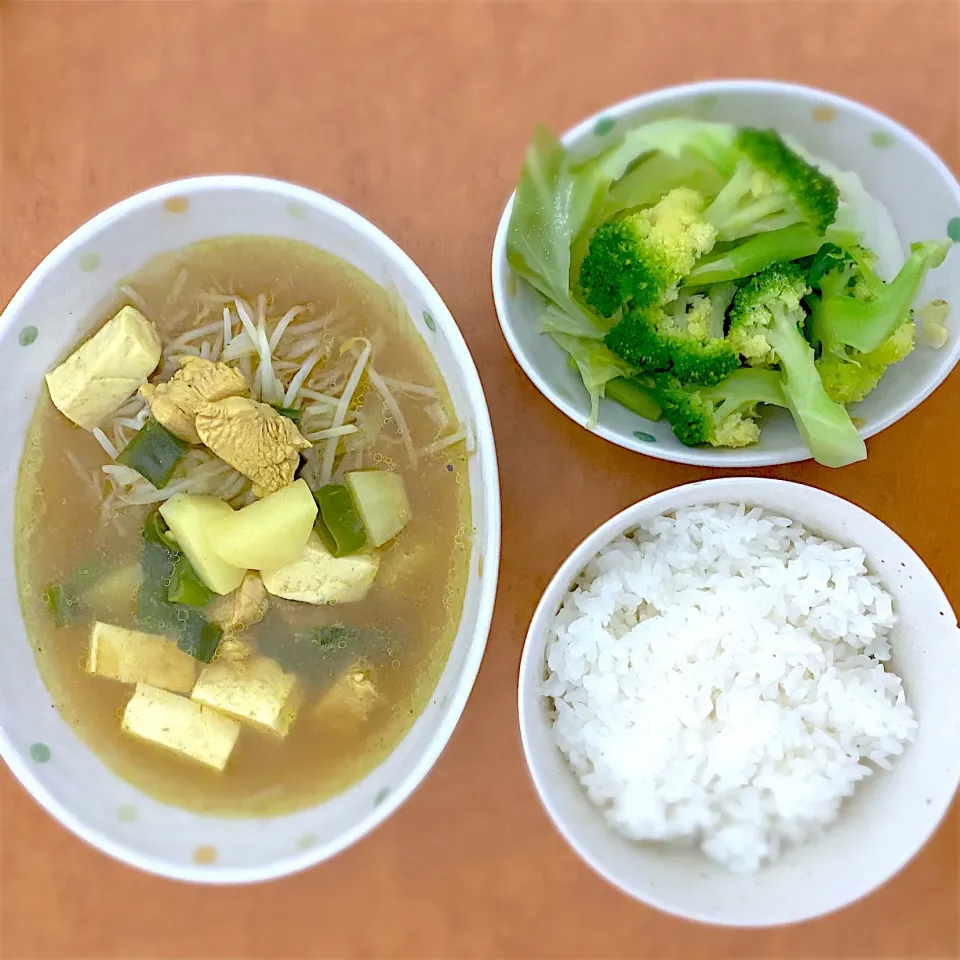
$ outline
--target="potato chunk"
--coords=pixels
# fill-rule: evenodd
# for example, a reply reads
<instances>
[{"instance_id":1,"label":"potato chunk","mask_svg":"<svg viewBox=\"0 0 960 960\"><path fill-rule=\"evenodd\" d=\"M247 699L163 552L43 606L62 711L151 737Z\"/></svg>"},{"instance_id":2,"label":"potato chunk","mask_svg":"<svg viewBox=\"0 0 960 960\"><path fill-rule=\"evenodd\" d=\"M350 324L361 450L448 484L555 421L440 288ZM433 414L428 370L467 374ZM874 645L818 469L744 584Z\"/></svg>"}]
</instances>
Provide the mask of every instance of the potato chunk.
<instances>
[{"instance_id":1,"label":"potato chunk","mask_svg":"<svg viewBox=\"0 0 960 960\"><path fill-rule=\"evenodd\" d=\"M134 308L127 305L66 360L45 376L53 404L74 423L89 430L97 426L129 400L155 369L161 357L161 341L155 325Z\"/></svg>"},{"instance_id":2,"label":"potato chunk","mask_svg":"<svg viewBox=\"0 0 960 960\"><path fill-rule=\"evenodd\" d=\"M319 605L361 601L375 580L379 566L379 558L373 554L354 554L339 558L334 558L315 532L311 532L303 553L294 562L274 570L262 571L261 576L267 591L274 596Z\"/></svg>"},{"instance_id":3,"label":"potato chunk","mask_svg":"<svg viewBox=\"0 0 960 960\"><path fill-rule=\"evenodd\" d=\"M86 669L89 673L126 683L144 683L170 691L189 693L195 682L197 674L197 660L180 650L174 642L163 636L136 631L102 622L96 622L92 625Z\"/></svg>"},{"instance_id":4,"label":"potato chunk","mask_svg":"<svg viewBox=\"0 0 960 960\"><path fill-rule=\"evenodd\" d=\"M226 517L231 517L234 511L228 504L216 497L205 495L177 494L165 502L160 508L160 513L170 530L179 547L184 553L200 580L211 590L220 595L226 595L237 589L243 580L247 569L233 566L222 558L215 548L220 522Z\"/></svg>"},{"instance_id":5,"label":"potato chunk","mask_svg":"<svg viewBox=\"0 0 960 960\"><path fill-rule=\"evenodd\" d=\"M186 697L141 683L124 711L122 723L123 732L219 771L224 769L234 747L241 728L238 722Z\"/></svg>"},{"instance_id":6,"label":"potato chunk","mask_svg":"<svg viewBox=\"0 0 960 960\"><path fill-rule=\"evenodd\" d=\"M345 479L371 541L376 546L381 546L400 533L409 521L412 514L403 479L400 474L376 469L366 469L346 473Z\"/></svg>"},{"instance_id":7,"label":"potato chunk","mask_svg":"<svg viewBox=\"0 0 960 960\"><path fill-rule=\"evenodd\" d=\"M193 700L206 705L266 732L286 738L303 701L303 689L296 674L286 672L273 660L259 655L240 662L217 661L204 667L191 694Z\"/></svg>"},{"instance_id":8,"label":"potato chunk","mask_svg":"<svg viewBox=\"0 0 960 960\"><path fill-rule=\"evenodd\" d=\"M230 514L224 513L216 525L211 542L218 554L224 561L237 567L256 570L274 569L294 561L302 552L312 529L318 510L317 504L305 480L301 478L288 486Z\"/></svg>"}]
</instances>

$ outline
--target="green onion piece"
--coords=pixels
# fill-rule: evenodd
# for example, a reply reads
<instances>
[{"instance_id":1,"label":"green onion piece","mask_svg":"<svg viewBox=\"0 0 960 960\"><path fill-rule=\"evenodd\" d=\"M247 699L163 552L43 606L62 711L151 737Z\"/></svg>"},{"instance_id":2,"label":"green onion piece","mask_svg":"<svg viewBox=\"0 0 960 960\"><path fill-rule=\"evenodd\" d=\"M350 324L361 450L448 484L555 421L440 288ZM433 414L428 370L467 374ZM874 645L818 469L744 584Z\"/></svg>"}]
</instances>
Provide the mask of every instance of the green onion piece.
<instances>
[{"instance_id":1,"label":"green onion piece","mask_svg":"<svg viewBox=\"0 0 960 960\"><path fill-rule=\"evenodd\" d=\"M607 382L605 386L605 396L615 401L643 418L653 421L659 420L662 413L662 409L652 393L633 379L624 377L617 377Z\"/></svg>"},{"instance_id":2,"label":"green onion piece","mask_svg":"<svg viewBox=\"0 0 960 960\"><path fill-rule=\"evenodd\" d=\"M188 448L188 444L176 436L155 420L149 418L140 430L118 455L117 462L138 472L157 488L163 488L171 477L178 463Z\"/></svg>"},{"instance_id":3,"label":"green onion piece","mask_svg":"<svg viewBox=\"0 0 960 960\"><path fill-rule=\"evenodd\" d=\"M208 620L195 610L190 610L186 619L179 619L177 646L182 650L202 663L210 663L214 658L222 636L222 629L215 623Z\"/></svg>"},{"instance_id":4,"label":"green onion piece","mask_svg":"<svg viewBox=\"0 0 960 960\"><path fill-rule=\"evenodd\" d=\"M92 551L83 562L70 573L63 582L50 584L42 593L42 600L49 607L55 626L62 627L82 619L89 611L83 597L86 591L105 576L109 568L104 552L98 548Z\"/></svg>"},{"instance_id":5,"label":"green onion piece","mask_svg":"<svg viewBox=\"0 0 960 960\"><path fill-rule=\"evenodd\" d=\"M347 486L343 484L328 484L313 494L319 506L319 514L333 542L333 547L327 545L334 557L341 557L354 553L366 544L366 532ZM323 540L323 535L318 532Z\"/></svg>"},{"instance_id":6,"label":"green onion piece","mask_svg":"<svg viewBox=\"0 0 960 960\"><path fill-rule=\"evenodd\" d=\"M52 584L43 591L42 600L49 607L55 627L61 628L77 621L84 613L84 606L77 597L70 592L62 584Z\"/></svg>"},{"instance_id":7,"label":"green onion piece","mask_svg":"<svg viewBox=\"0 0 960 960\"><path fill-rule=\"evenodd\" d=\"M142 629L152 632L177 633L177 646L201 662L208 663L213 659L222 634L220 627L203 616L186 598L200 599L199 592L194 592L192 581L197 576L181 553L172 546L167 533L167 527L158 511L154 509L147 519L142 532L141 573L142 578L138 598L138 622ZM178 602L170 594L178 591L184 599Z\"/></svg>"},{"instance_id":8,"label":"green onion piece","mask_svg":"<svg viewBox=\"0 0 960 960\"><path fill-rule=\"evenodd\" d=\"M170 602L183 604L193 607L205 607L212 599L215 594L200 580L186 557L181 553L175 561L166 596Z\"/></svg>"},{"instance_id":9,"label":"green onion piece","mask_svg":"<svg viewBox=\"0 0 960 960\"><path fill-rule=\"evenodd\" d=\"M280 407L275 408L279 414L293 421L297 426L301 423L302 411L298 409Z\"/></svg>"},{"instance_id":10,"label":"green onion piece","mask_svg":"<svg viewBox=\"0 0 960 960\"><path fill-rule=\"evenodd\" d=\"M392 648L390 633L373 628L358 627L337 623L299 630L291 634L280 616L275 617L279 623L270 620L272 615L269 610L259 630L258 646L266 655L280 663L285 670L295 672L310 690L320 692L330 688L351 664L360 661L385 665L393 658L385 653Z\"/></svg>"}]
</instances>

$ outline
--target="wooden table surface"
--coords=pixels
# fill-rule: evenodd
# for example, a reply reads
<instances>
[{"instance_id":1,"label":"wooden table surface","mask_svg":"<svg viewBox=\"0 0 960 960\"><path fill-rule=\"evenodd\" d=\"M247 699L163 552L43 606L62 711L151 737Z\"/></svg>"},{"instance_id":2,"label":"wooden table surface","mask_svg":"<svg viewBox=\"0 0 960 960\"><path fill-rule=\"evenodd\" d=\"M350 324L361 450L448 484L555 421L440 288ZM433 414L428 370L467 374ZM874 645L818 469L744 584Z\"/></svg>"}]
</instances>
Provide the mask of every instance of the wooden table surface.
<instances>
[{"instance_id":1,"label":"wooden table surface","mask_svg":"<svg viewBox=\"0 0 960 960\"><path fill-rule=\"evenodd\" d=\"M243 172L290 179L334 196L377 223L413 257L435 284L462 327L487 390L498 444L504 505L501 586L484 667L457 733L428 780L386 825L329 864L272 884L233 889L203 889L159 880L112 862L65 831L35 805L6 771L0 772L0 955L6 958L459 957L956 957L960 948L957 808L917 859L886 888L841 913L793 928L747 932L690 925L631 902L593 875L554 833L528 782L517 733L515 683L524 632L543 586L580 537L618 510L655 491L709 475L709 471L665 463L622 451L579 428L542 399L515 364L498 329L489 286L489 248L534 121L564 128L610 102L666 84L725 76L775 77L823 86L874 105L911 127L957 171L960 5L934 0L578 3L442 2L98 2L0 2L0 302L5 303L45 253L98 210L156 182L202 173ZM957 606L960 602L960 560L951 528L960 487L956 423L960 422L960 374L956 374L918 410L871 442L868 462L835 473L806 463L762 472L825 487L862 505L898 530L928 562Z\"/></svg>"}]
</instances>

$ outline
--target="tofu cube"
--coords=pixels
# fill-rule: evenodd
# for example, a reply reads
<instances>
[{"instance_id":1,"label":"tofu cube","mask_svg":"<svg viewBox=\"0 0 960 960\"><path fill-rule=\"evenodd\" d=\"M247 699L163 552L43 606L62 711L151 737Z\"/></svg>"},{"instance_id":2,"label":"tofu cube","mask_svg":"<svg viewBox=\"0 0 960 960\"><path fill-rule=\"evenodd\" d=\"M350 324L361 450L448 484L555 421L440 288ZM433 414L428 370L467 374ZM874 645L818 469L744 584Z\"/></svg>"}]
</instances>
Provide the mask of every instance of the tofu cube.
<instances>
[{"instance_id":1,"label":"tofu cube","mask_svg":"<svg viewBox=\"0 0 960 960\"><path fill-rule=\"evenodd\" d=\"M251 725L259 730L283 737L289 733L304 698L302 686L296 674L285 671L274 661L261 655L237 662L219 660L204 667L191 694L193 700Z\"/></svg>"},{"instance_id":2,"label":"tofu cube","mask_svg":"<svg viewBox=\"0 0 960 960\"><path fill-rule=\"evenodd\" d=\"M177 647L176 643L163 636L131 630L98 621L92 625L86 668L89 673L126 683L141 683L175 692L190 693L197 678L197 661Z\"/></svg>"},{"instance_id":3,"label":"tofu cube","mask_svg":"<svg viewBox=\"0 0 960 960\"><path fill-rule=\"evenodd\" d=\"M345 732L351 732L359 728L367 719L370 714L383 700L370 677L369 671L361 664L354 664L343 676L312 705L311 712L314 718L325 727Z\"/></svg>"},{"instance_id":4,"label":"tofu cube","mask_svg":"<svg viewBox=\"0 0 960 960\"><path fill-rule=\"evenodd\" d=\"M127 305L66 360L45 376L53 404L75 424L89 430L97 426L130 399L158 365L161 354L161 341L155 325L134 308Z\"/></svg>"},{"instance_id":5,"label":"tofu cube","mask_svg":"<svg viewBox=\"0 0 960 960\"><path fill-rule=\"evenodd\" d=\"M140 683L125 710L122 721L122 731L139 739L159 746L218 771L224 770L242 727L238 722L188 698L145 684Z\"/></svg>"},{"instance_id":6,"label":"tofu cube","mask_svg":"<svg viewBox=\"0 0 960 960\"><path fill-rule=\"evenodd\" d=\"M374 554L355 554L339 558L333 557L315 532L311 532L305 549L297 561L275 570L261 572L261 577L268 592L277 597L320 605L361 601L375 580L379 567L379 557Z\"/></svg>"}]
</instances>

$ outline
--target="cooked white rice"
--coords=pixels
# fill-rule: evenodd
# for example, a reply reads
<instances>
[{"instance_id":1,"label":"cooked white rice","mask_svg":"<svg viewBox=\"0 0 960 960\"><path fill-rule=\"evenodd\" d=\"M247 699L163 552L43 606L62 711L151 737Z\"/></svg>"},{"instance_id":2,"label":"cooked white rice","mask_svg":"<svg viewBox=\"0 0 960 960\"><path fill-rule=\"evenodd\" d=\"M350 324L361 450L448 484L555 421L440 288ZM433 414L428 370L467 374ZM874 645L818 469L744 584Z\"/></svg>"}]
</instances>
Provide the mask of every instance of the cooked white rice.
<instances>
[{"instance_id":1,"label":"cooked white rice","mask_svg":"<svg viewBox=\"0 0 960 960\"><path fill-rule=\"evenodd\" d=\"M777 857L784 843L804 842L836 819L842 800L877 767L886 768L914 737L918 724L905 700L900 678L882 666L890 656L889 634L896 621L892 598L866 568L863 550L823 541L789 519L741 506L723 505L682 510L653 520L601 550L572 587L550 627L543 692L555 705L555 739L593 802L603 807L611 825L635 840L696 842L706 855L735 871L752 871Z\"/></svg>"}]
</instances>

